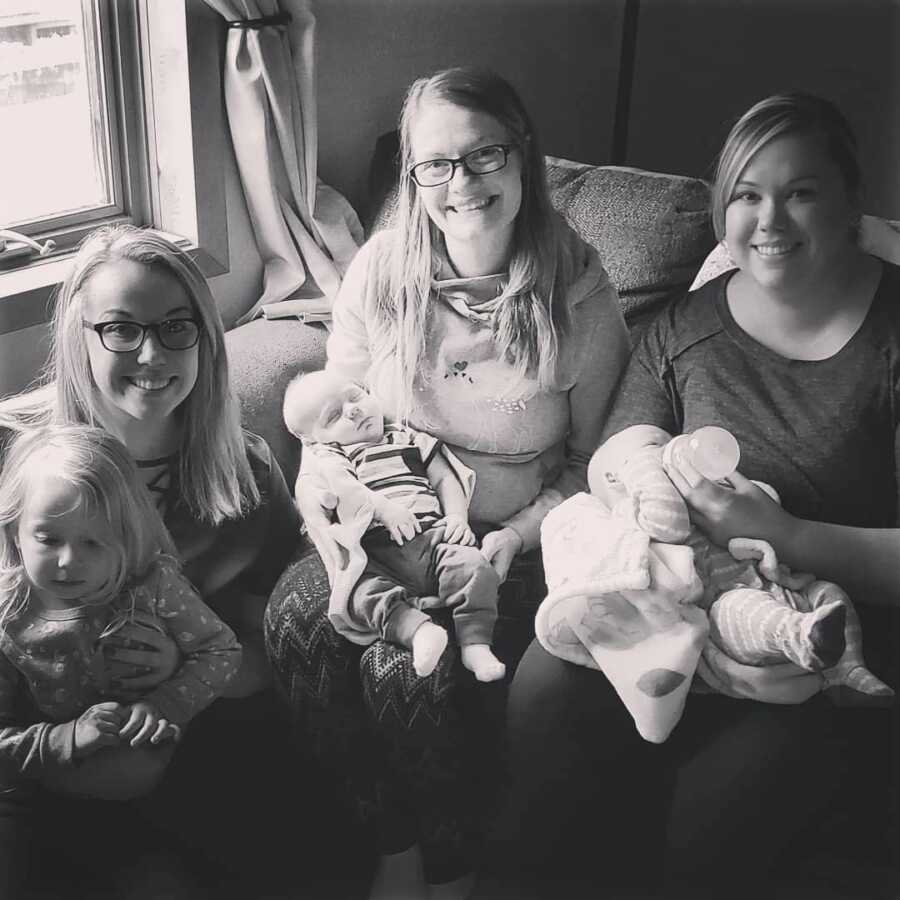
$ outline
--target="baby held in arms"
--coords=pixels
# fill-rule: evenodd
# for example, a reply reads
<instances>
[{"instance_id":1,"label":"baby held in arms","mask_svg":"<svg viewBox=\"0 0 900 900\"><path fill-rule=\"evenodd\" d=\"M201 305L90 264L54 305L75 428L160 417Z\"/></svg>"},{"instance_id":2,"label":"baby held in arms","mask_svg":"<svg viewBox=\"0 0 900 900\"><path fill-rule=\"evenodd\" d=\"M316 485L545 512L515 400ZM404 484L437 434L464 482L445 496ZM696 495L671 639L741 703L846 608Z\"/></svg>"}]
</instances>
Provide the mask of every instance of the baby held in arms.
<instances>
[{"instance_id":1,"label":"baby held in arms","mask_svg":"<svg viewBox=\"0 0 900 900\"><path fill-rule=\"evenodd\" d=\"M344 561L333 574L329 617L339 632L353 641L365 644L381 638L411 649L416 674L424 677L432 673L448 642L447 632L430 618L425 610L438 606L451 608L463 664L483 683L503 678L506 668L491 651L500 577L479 549L468 519L468 505L475 476L438 439L410 427L385 421L379 401L357 382L326 371L298 375L286 389L283 412L287 429L301 440L312 459L304 459L304 471L318 474L337 499L337 520L326 539L340 546ZM352 583L341 585L341 573L353 573ZM318 545L323 536L311 535Z\"/></svg>"}]
</instances>

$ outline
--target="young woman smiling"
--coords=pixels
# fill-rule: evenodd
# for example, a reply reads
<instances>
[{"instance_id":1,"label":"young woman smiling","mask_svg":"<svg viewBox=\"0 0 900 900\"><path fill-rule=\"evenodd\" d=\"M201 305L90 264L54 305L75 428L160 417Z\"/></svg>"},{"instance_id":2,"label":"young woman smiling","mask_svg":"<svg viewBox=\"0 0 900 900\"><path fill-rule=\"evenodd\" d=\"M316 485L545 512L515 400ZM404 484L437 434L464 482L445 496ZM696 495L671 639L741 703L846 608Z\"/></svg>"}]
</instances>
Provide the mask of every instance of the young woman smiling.
<instances>
[{"instance_id":1,"label":"young woman smiling","mask_svg":"<svg viewBox=\"0 0 900 900\"><path fill-rule=\"evenodd\" d=\"M489 72L452 68L412 84L401 113L401 172L396 227L375 235L352 262L335 306L326 368L347 377L365 380L390 416L437 436L477 474L469 515L481 547L503 581L495 648L510 670L528 639L542 581L538 548L540 521L554 505L586 486L586 462L595 447L629 347L617 297L598 258L561 220L550 205L537 137L520 100L507 81ZM311 553L287 573L267 611L267 641L274 668L289 694L295 718L320 759L349 781L359 807L378 823L380 859L371 897L464 897L471 887L481 819L497 783L491 761L498 742L484 731L471 733L471 724L497 686L477 685L458 663L455 647L448 648L432 676L417 678L409 651L378 640L363 651L337 636L325 620L329 588L317 555ZM324 522L323 497L312 475L301 472L296 495L306 522Z\"/></svg>"},{"instance_id":2,"label":"young woman smiling","mask_svg":"<svg viewBox=\"0 0 900 900\"><path fill-rule=\"evenodd\" d=\"M721 152L713 192L713 220L737 267L669 306L648 329L632 355L605 430L598 467L611 472L637 449L708 424L728 428L740 442L742 476L735 475L736 492L707 482L693 469L669 473L717 540L739 535L769 537L790 565L810 566L819 577L834 578L849 590L861 617L867 665L896 686L886 602L897 599L896 554L890 559L877 529L892 529L898 521L895 442L900 414L900 268L865 254L857 244L861 181L854 137L839 110L823 99L801 94L771 96L752 107L736 122ZM510 740L514 775L513 845L550 881L562 871L593 884L596 859L588 847L602 845L610 868L627 884L665 872L673 896L756 896L786 847L826 812L853 766L873 778L856 796L870 818L888 793L876 777L887 779L890 739L887 709L837 709L821 692L800 705L783 706L715 695L692 694L675 733L660 747L643 743L604 675L553 658L536 643L529 648L515 676L510 699ZM765 481L777 488L786 514L820 524L807 529L803 548L781 526L755 527L745 506L761 504L747 478ZM867 531L868 573L844 551L825 561L838 542L822 536L841 526ZM580 790L548 790L547 773L561 773ZM726 511L739 501L745 505L742 519ZM782 678L802 673L787 666ZM770 502L762 515L775 516Z\"/></svg>"}]
</instances>

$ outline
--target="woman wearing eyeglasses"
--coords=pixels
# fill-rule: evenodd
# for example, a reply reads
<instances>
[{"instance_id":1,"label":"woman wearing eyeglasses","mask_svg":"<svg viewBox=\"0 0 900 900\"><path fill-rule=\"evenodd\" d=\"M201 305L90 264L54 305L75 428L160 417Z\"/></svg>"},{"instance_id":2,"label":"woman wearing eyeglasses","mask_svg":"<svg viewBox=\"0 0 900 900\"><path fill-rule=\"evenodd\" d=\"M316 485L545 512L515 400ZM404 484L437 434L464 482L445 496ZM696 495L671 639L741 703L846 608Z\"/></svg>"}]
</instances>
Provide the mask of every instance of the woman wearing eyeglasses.
<instances>
[{"instance_id":1,"label":"woman wearing eyeglasses","mask_svg":"<svg viewBox=\"0 0 900 900\"><path fill-rule=\"evenodd\" d=\"M348 271L334 309L334 327L327 346L327 370L366 382L391 417L437 436L477 474L469 513L484 552L503 581L495 650L511 672L528 639L542 581L539 550L539 524L550 509L586 486L586 463L597 444L609 402L627 357L628 341L616 294L595 252L585 245L550 207L543 158L526 110L510 85L494 73L455 68L413 83L401 112L401 171L396 228L375 235L360 251ZM323 761L346 777L359 802L376 819L381 855L370 897L464 897L471 888L478 821L498 777L489 763L502 718L495 689L477 684L458 664L456 647L448 648L431 677L416 677L408 651L378 640L361 652L323 624L329 592L319 559L312 553L290 569L273 595L266 618L267 643L276 673L289 692L294 714ZM305 468L298 480L297 501L308 525L322 525L332 499ZM495 706L488 719L483 704Z\"/></svg>"},{"instance_id":2,"label":"woman wearing eyeglasses","mask_svg":"<svg viewBox=\"0 0 900 900\"><path fill-rule=\"evenodd\" d=\"M272 680L262 645L262 615L267 597L296 544L299 523L280 468L263 439L242 430L229 380L222 325L206 280L191 259L157 232L127 226L97 230L82 244L56 300L53 322L53 346L45 384L36 391L0 403L0 428L16 432L52 422L87 423L105 428L122 441L134 459L174 541L186 575L209 605L234 628L243 646L243 662L226 695L240 698L260 690ZM180 663L176 646L153 628L136 621L123 628L103 651L116 696L137 696L166 680ZM210 804L210 817L228 818L238 806L234 763L228 792L218 791L222 806L217 814ZM8 823L16 818L0 803L0 882ZM241 759L241 735L236 728L228 737L227 749ZM182 748L195 741L205 717L199 716ZM89 841L100 844L92 822L85 832ZM228 752L219 743L215 754L227 760ZM175 816L189 832L189 816ZM58 842L67 846L75 840L69 833Z\"/></svg>"}]
</instances>

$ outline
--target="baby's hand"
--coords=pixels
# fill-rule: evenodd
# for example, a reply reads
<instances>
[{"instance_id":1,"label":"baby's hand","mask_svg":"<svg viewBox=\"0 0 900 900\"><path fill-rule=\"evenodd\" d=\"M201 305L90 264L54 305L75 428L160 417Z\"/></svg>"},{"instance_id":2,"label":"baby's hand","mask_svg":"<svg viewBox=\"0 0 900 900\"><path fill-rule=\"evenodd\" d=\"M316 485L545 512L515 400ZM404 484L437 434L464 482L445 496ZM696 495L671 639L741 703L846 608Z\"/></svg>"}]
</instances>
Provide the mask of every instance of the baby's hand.
<instances>
[{"instance_id":1,"label":"baby's hand","mask_svg":"<svg viewBox=\"0 0 900 900\"><path fill-rule=\"evenodd\" d=\"M76 720L74 732L74 757L79 759L90 755L103 747L118 744L120 740L120 730L125 717L125 706L115 702L103 702L90 707Z\"/></svg>"},{"instance_id":2,"label":"baby's hand","mask_svg":"<svg viewBox=\"0 0 900 900\"><path fill-rule=\"evenodd\" d=\"M158 709L152 704L145 701L138 701L131 706L128 719L119 732L119 736L125 740L130 739L130 747L136 747L148 741L154 745L158 744L167 739L179 740L181 732L180 727L162 717Z\"/></svg>"},{"instance_id":3,"label":"baby's hand","mask_svg":"<svg viewBox=\"0 0 900 900\"><path fill-rule=\"evenodd\" d=\"M400 503L380 497L375 506L375 516L388 530L392 538L400 546L406 541L410 540L417 534L421 532L421 525L412 512Z\"/></svg>"},{"instance_id":4,"label":"baby's hand","mask_svg":"<svg viewBox=\"0 0 900 900\"><path fill-rule=\"evenodd\" d=\"M444 527L444 542L454 544L473 546L476 542L475 536L470 527L467 518L460 514L448 514L435 525Z\"/></svg>"}]
</instances>

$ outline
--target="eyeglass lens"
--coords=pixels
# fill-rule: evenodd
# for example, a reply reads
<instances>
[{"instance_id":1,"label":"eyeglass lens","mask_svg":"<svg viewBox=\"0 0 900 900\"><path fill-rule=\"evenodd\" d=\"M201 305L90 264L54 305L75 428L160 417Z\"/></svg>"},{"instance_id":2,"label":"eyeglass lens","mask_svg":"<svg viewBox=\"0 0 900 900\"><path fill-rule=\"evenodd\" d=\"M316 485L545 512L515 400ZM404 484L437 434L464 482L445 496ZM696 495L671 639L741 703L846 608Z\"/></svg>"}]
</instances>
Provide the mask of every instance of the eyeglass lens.
<instances>
[{"instance_id":1,"label":"eyeglass lens","mask_svg":"<svg viewBox=\"0 0 900 900\"><path fill-rule=\"evenodd\" d=\"M105 323L101 331L102 342L109 351L125 351L134 350L142 344L148 331L152 331L164 348L172 350L188 349L196 344L199 334L199 324L191 319L172 319L153 324L144 325L131 322L117 322Z\"/></svg>"},{"instance_id":2,"label":"eyeglass lens","mask_svg":"<svg viewBox=\"0 0 900 900\"><path fill-rule=\"evenodd\" d=\"M509 150L500 144L475 149L457 160L441 159L425 161L414 166L412 172L414 178L422 186L434 186L451 180L457 166L462 165L471 173L477 175L487 174L505 167Z\"/></svg>"}]
</instances>

